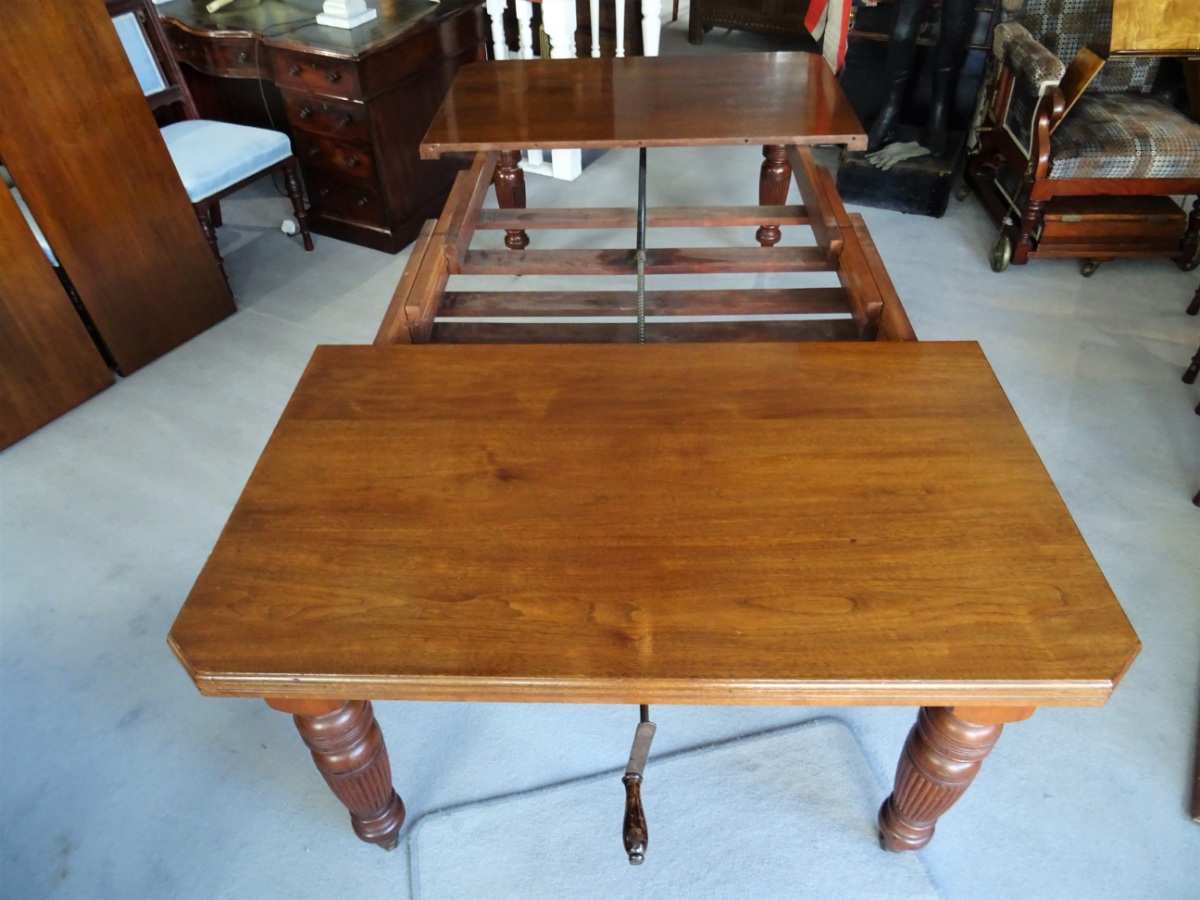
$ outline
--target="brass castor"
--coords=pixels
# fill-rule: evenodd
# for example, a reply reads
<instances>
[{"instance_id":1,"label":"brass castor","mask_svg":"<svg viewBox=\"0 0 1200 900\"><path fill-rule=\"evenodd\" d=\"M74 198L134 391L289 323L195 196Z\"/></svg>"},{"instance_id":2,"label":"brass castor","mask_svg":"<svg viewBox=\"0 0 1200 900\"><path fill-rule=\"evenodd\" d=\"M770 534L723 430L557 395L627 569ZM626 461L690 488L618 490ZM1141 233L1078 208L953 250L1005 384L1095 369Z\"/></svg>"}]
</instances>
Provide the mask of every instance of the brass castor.
<instances>
[{"instance_id":1,"label":"brass castor","mask_svg":"<svg viewBox=\"0 0 1200 900\"><path fill-rule=\"evenodd\" d=\"M1002 232L997 237L989 253L989 262L992 270L997 273L1001 273L1008 267L1012 257L1012 243L1008 235Z\"/></svg>"},{"instance_id":2,"label":"brass castor","mask_svg":"<svg viewBox=\"0 0 1200 900\"><path fill-rule=\"evenodd\" d=\"M1086 278L1091 277L1095 272L1100 264L1099 261L1089 259L1086 260L1081 268L1081 275Z\"/></svg>"},{"instance_id":3,"label":"brass castor","mask_svg":"<svg viewBox=\"0 0 1200 900\"><path fill-rule=\"evenodd\" d=\"M956 187L953 194L956 200L961 201L965 200L971 193L971 185L965 181Z\"/></svg>"}]
</instances>

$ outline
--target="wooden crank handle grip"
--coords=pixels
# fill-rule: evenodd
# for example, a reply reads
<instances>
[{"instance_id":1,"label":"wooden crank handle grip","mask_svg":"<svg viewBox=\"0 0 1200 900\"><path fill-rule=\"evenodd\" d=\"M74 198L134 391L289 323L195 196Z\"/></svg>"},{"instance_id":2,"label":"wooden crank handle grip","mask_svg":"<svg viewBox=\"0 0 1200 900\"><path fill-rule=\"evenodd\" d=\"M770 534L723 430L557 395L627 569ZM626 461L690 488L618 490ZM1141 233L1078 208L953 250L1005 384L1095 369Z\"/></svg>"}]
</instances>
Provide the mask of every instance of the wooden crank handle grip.
<instances>
[{"instance_id":1,"label":"wooden crank handle grip","mask_svg":"<svg viewBox=\"0 0 1200 900\"><path fill-rule=\"evenodd\" d=\"M623 828L623 842L631 865L643 864L648 843L648 829L640 793L641 775L627 772L622 779L626 789L626 803Z\"/></svg>"}]
</instances>

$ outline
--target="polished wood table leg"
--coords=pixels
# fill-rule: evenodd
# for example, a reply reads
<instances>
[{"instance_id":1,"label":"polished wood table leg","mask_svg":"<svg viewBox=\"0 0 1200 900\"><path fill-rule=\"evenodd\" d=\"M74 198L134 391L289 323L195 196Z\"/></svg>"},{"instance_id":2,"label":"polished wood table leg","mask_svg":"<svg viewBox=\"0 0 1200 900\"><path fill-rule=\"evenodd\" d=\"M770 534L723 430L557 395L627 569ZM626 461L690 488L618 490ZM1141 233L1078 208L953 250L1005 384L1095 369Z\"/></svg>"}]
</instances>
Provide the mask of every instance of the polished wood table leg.
<instances>
[{"instance_id":1,"label":"polished wood table leg","mask_svg":"<svg viewBox=\"0 0 1200 900\"><path fill-rule=\"evenodd\" d=\"M524 172L519 168L520 151L501 151L498 155L498 161L493 180L498 204L501 209L526 208L526 199ZM524 250L529 244L529 236L523 229L506 230L505 245L512 250Z\"/></svg>"},{"instance_id":2,"label":"polished wood table leg","mask_svg":"<svg viewBox=\"0 0 1200 900\"><path fill-rule=\"evenodd\" d=\"M792 177L792 169L788 157L787 147L783 145L764 145L763 150L764 161L761 168L759 190L759 205L764 206L781 206L785 204ZM767 247L776 245L781 240L781 232L778 224L764 224L756 231L756 240L763 246Z\"/></svg>"},{"instance_id":3,"label":"polished wood table leg","mask_svg":"<svg viewBox=\"0 0 1200 900\"><path fill-rule=\"evenodd\" d=\"M335 795L349 810L353 828L360 839L390 850L396 847L400 830L405 818L404 805L392 786L391 770L384 739L369 701L267 699L268 705L275 709L293 714L296 726L304 742L309 748L318 769Z\"/></svg>"},{"instance_id":4,"label":"polished wood table leg","mask_svg":"<svg viewBox=\"0 0 1200 900\"><path fill-rule=\"evenodd\" d=\"M881 807L878 820L881 844L885 850L898 851L918 849L928 844L934 832L937 821L965 792L999 737L1004 723L1023 720L1033 713L1033 708L1011 709L924 707L919 710L917 723L909 733L897 767L893 792Z\"/></svg>"}]
</instances>

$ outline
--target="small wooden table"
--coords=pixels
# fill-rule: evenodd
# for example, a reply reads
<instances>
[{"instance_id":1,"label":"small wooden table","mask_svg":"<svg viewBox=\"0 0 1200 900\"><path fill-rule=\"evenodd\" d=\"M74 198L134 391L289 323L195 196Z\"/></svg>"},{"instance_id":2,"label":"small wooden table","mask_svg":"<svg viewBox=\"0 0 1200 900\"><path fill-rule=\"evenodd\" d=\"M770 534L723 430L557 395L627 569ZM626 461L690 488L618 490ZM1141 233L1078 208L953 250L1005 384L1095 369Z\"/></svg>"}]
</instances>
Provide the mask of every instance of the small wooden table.
<instances>
[{"instance_id":1,"label":"small wooden table","mask_svg":"<svg viewBox=\"0 0 1200 900\"><path fill-rule=\"evenodd\" d=\"M906 343L515 346L321 347L316 351L171 632L169 642L203 694L261 698L290 714L361 839L393 847L404 818L370 700L921 706L879 821L886 848L923 847L940 816L965 790L1006 723L1027 718L1038 705L1102 705L1136 654L1140 645L976 343Z\"/></svg>"}]
</instances>

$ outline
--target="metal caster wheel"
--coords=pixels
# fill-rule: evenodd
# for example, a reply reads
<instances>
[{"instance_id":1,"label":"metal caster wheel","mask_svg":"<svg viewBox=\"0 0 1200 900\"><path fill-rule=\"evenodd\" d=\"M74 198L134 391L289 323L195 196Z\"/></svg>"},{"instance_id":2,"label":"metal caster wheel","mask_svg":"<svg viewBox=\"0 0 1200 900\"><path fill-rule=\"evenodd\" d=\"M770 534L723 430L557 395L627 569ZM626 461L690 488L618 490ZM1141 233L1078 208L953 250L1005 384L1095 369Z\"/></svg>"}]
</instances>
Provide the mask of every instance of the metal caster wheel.
<instances>
[{"instance_id":1,"label":"metal caster wheel","mask_svg":"<svg viewBox=\"0 0 1200 900\"><path fill-rule=\"evenodd\" d=\"M1100 264L1098 261L1088 259L1085 261L1081 269L1081 273L1082 277L1088 278L1093 275Z\"/></svg>"},{"instance_id":2,"label":"metal caster wheel","mask_svg":"<svg viewBox=\"0 0 1200 900\"><path fill-rule=\"evenodd\" d=\"M1006 234L1002 233L997 236L989 254L989 262L992 270L997 273L1003 272L1009 265L1012 255L1012 242Z\"/></svg>"},{"instance_id":3,"label":"metal caster wheel","mask_svg":"<svg viewBox=\"0 0 1200 900\"><path fill-rule=\"evenodd\" d=\"M953 197L958 201L963 201L971 194L971 186L966 182L962 182L954 191Z\"/></svg>"}]
</instances>

